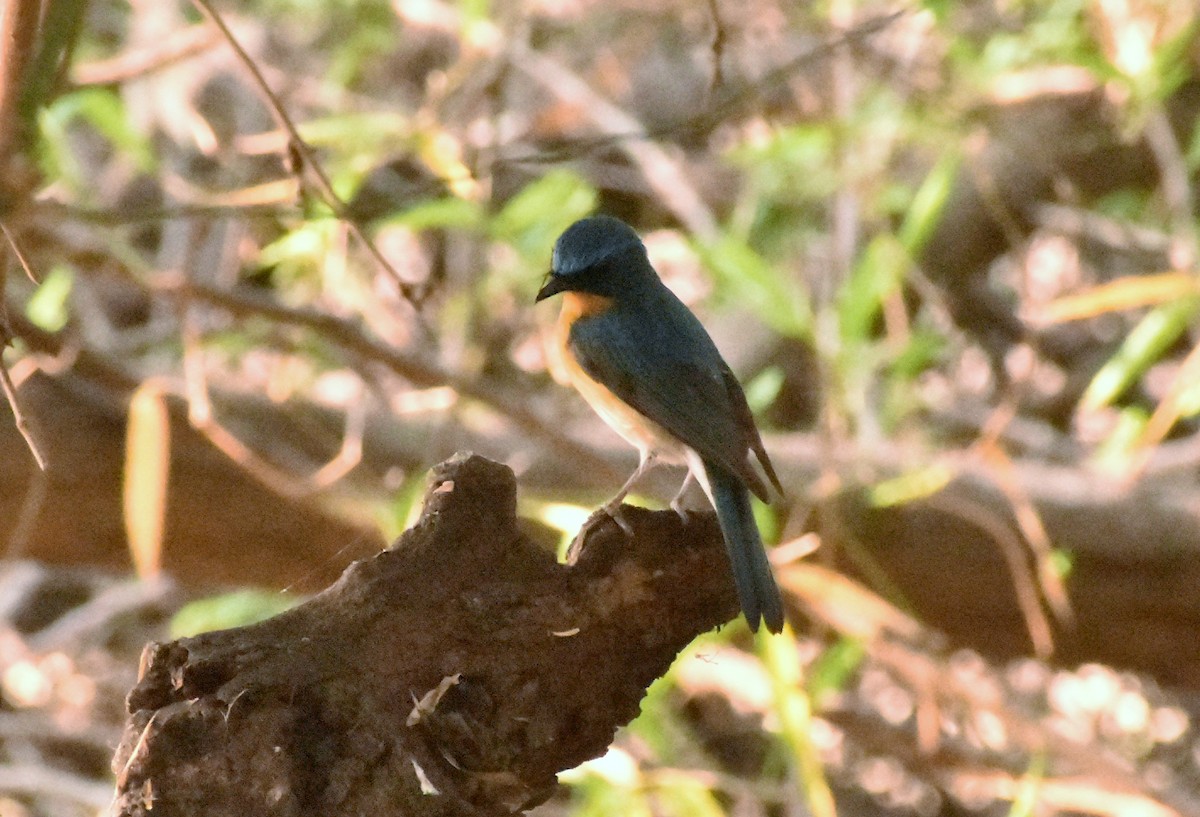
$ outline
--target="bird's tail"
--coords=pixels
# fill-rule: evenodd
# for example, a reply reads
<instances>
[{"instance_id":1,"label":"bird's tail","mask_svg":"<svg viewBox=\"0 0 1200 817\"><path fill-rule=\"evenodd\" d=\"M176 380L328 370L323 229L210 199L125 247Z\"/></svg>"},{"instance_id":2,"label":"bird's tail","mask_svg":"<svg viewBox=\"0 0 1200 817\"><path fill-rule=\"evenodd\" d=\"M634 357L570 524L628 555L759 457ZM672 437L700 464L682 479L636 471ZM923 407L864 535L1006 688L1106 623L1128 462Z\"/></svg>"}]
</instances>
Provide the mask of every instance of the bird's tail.
<instances>
[{"instance_id":1,"label":"bird's tail","mask_svg":"<svg viewBox=\"0 0 1200 817\"><path fill-rule=\"evenodd\" d=\"M781 595L773 575L752 511L749 490L737 476L707 460L703 464L710 494L724 538L741 608L752 631L757 631L761 619L771 633L778 633L782 630L784 617Z\"/></svg>"}]
</instances>

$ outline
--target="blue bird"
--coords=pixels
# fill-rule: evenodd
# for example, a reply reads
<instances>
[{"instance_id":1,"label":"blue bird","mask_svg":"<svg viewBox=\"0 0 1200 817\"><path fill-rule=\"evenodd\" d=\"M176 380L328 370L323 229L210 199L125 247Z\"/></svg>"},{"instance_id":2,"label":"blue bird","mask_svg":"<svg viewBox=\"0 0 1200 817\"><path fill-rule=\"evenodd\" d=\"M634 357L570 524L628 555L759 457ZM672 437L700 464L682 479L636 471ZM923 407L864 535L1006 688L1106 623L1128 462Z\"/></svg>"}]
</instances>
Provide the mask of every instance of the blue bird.
<instances>
[{"instance_id":1,"label":"blue bird","mask_svg":"<svg viewBox=\"0 0 1200 817\"><path fill-rule=\"evenodd\" d=\"M699 482L715 509L726 547L741 608L752 631L763 621L770 632L779 633L783 625L783 605L751 510L750 491L766 502L769 489L750 462L752 452L777 492L783 492L755 425L742 388L698 319L659 279L635 230L617 218L597 216L577 221L558 238L553 251L551 270L535 301L562 293L563 301L556 336L572 384L608 424L640 452L639 466L604 509L624 528L618 507L631 488L658 461L687 465L688 475L672 506L675 510L692 478Z\"/></svg>"}]
</instances>

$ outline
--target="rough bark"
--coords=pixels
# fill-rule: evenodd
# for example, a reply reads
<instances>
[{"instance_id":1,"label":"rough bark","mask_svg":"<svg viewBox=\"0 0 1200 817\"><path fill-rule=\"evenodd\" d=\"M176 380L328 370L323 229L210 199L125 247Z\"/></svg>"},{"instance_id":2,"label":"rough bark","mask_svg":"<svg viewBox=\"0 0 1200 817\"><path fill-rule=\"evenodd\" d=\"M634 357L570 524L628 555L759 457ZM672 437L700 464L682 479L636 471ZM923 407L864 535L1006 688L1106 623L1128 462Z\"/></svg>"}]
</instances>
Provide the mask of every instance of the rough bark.
<instances>
[{"instance_id":1,"label":"rough bark","mask_svg":"<svg viewBox=\"0 0 1200 817\"><path fill-rule=\"evenodd\" d=\"M694 636L732 618L738 611L717 529L711 515L694 515L685 526L674 513L627 509L632 539L608 521L593 527L578 563L564 566L520 534L515 513L515 478L507 468L472 454L452 459L435 469L422 518L388 550L351 566L335 584L308 602L264 623L146 647L141 678L128 697L129 720L114 762L119 784L113 813L121 815L425 815L511 814L542 801L555 789L555 773L604 752L617 728L636 716L644 691Z\"/></svg>"}]
</instances>

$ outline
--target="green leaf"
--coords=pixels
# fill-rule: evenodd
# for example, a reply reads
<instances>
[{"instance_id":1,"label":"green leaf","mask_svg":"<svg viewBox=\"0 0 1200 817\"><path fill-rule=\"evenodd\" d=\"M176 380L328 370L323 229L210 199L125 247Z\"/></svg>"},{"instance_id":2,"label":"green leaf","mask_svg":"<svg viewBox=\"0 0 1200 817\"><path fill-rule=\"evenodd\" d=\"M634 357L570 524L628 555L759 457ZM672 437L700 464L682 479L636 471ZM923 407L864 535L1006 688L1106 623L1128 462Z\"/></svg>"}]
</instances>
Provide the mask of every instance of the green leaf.
<instances>
[{"instance_id":1,"label":"green leaf","mask_svg":"<svg viewBox=\"0 0 1200 817\"><path fill-rule=\"evenodd\" d=\"M807 338L811 336L813 319L810 301L805 291L781 269L776 268L740 238L727 234L710 243L697 245L696 249L703 263L715 277L719 286L736 294L739 303L746 305L778 333L794 337Z\"/></svg>"},{"instance_id":2,"label":"green leaf","mask_svg":"<svg viewBox=\"0 0 1200 817\"><path fill-rule=\"evenodd\" d=\"M908 342L891 363L891 371L894 376L902 380L910 380L933 366L947 346L947 340L944 334L926 328L913 331L909 337Z\"/></svg>"},{"instance_id":3,"label":"green leaf","mask_svg":"<svg viewBox=\"0 0 1200 817\"><path fill-rule=\"evenodd\" d=\"M764 369L756 376L746 384L744 389L748 404L755 413L766 409L775 400L783 386L785 377L783 370L778 366L771 366Z\"/></svg>"},{"instance_id":4,"label":"green leaf","mask_svg":"<svg viewBox=\"0 0 1200 817\"><path fill-rule=\"evenodd\" d=\"M944 25L950 17L951 12L957 9L956 4L951 0L921 0L920 6L932 13L938 25Z\"/></svg>"},{"instance_id":5,"label":"green leaf","mask_svg":"<svg viewBox=\"0 0 1200 817\"><path fill-rule=\"evenodd\" d=\"M867 654L866 647L862 640L844 637L835 642L823 652L810 669L807 686L809 696L818 708L831 693L841 691L850 677L861 664Z\"/></svg>"},{"instance_id":6,"label":"green leaf","mask_svg":"<svg viewBox=\"0 0 1200 817\"><path fill-rule=\"evenodd\" d=\"M452 228L464 230L475 229L483 223L484 213L481 207L474 202L454 197L447 197L420 203L406 210L380 220L380 225L399 224L414 230L422 230L434 228Z\"/></svg>"},{"instance_id":7,"label":"green leaf","mask_svg":"<svg viewBox=\"0 0 1200 817\"><path fill-rule=\"evenodd\" d=\"M673 704L676 681L668 675L653 681L640 704L640 713L628 726L630 734L645 742L658 762L670 764L678 761L676 747L687 743L676 717L676 710Z\"/></svg>"},{"instance_id":8,"label":"green leaf","mask_svg":"<svg viewBox=\"0 0 1200 817\"><path fill-rule=\"evenodd\" d=\"M1051 549L1049 556L1051 568L1054 572L1062 581L1066 581L1071 575L1074 568L1075 558L1073 552L1059 548Z\"/></svg>"},{"instance_id":9,"label":"green leaf","mask_svg":"<svg viewBox=\"0 0 1200 817\"><path fill-rule=\"evenodd\" d=\"M555 240L569 226L595 209L598 199L595 189L578 175L566 170L554 170L528 185L508 202L492 221L491 232L494 238L513 244L525 258L548 259Z\"/></svg>"},{"instance_id":10,"label":"green leaf","mask_svg":"<svg viewBox=\"0 0 1200 817\"><path fill-rule=\"evenodd\" d=\"M817 817L836 817L836 809L817 749L812 740L812 703L802 673L802 662L798 653L795 639L785 633L783 638L760 632L756 642L771 679L776 712L782 734L797 776L801 782L810 813Z\"/></svg>"},{"instance_id":11,"label":"green leaf","mask_svg":"<svg viewBox=\"0 0 1200 817\"><path fill-rule=\"evenodd\" d=\"M956 179L961 162L961 156L956 152L949 152L944 154L930 171L913 198L898 233L900 243L913 258L921 251L941 220L942 211Z\"/></svg>"},{"instance_id":12,"label":"green leaf","mask_svg":"<svg viewBox=\"0 0 1200 817\"><path fill-rule=\"evenodd\" d=\"M872 486L868 493L870 503L874 507L893 507L928 497L942 490L955 477L955 472L947 466L939 464L932 464L905 473Z\"/></svg>"},{"instance_id":13,"label":"green leaf","mask_svg":"<svg viewBox=\"0 0 1200 817\"><path fill-rule=\"evenodd\" d=\"M464 24L469 25L476 25L490 22L492 14L491 0L460 0L459 7Z\"/></svg>"},{"instance_id":14,"label":"green leaf","mask_svg":"<svg viewBox=\"0 0 1200 817\"><path fill-rule=\"evenodd\" d=\"M875 319L882 307L883 301L898 289L911 263L909 254L896 237L888 233L881 233L871 240L846 282L838 299L841 336L852 345L868 342Z\"/></svg>"},{"instance_id":15,"label":"green leaf","mask_svg":"<svg viewBox=\"0 0 1200 817\"><path fill-rule=\"evenodd\" d=\"M28 65L18 101L18 112L22 125L29 126L35 121L38 108L45 104L62 78L61 66L70 62L71 55L80 38L89 5L87 0L56 0L51 3L41 5L44 15L40 21L39 35L35 40L37 45L33 61ZM14 13L13 8L7 8L6 13Z\"/></svg>"},{"instance_id":16,"label":"green leaf","mask_svg":"<svg viewBox=\"0 0 1200 817\"><path fill-rule=\"evenodd\" d=\"M340 224L337 220L332 218L318 217L304 222L264 248L260 251L258 261L263 266L278 266L279 278L295 280L316 272L321 269L330 253Z\"/></svg>"},{"instance_id":17,"label":"green leaf","mask_svg":"<svg viewBox=\"0 0 1200 817\"><path fill-rule=\"evenodd\" d=\"M1034 751L1030 759L1028 768L1025 775L1020 779L1016 795L1009 811L1008 817L1031 817L1040 811L1038 807L1040 798L1039 793L1045 776L1047 761L1045 750Z\"/></svg>"},{"instance_id":18,"label":"green leaf","mask_svg":"<svg viewBox=\"0 0 1200 817\"><path fill-rule=\"evenodd\" d=\"M1174 36L1157 46L1151 56L1151 63L1146 72L1149 76L1135 84L1145 86L1149 95L1156 101L1164 101L1193 75L1191 52L1200 26L1200 21L1193 20Z\"/></svg>"},{"instance_id":19,"label":"green leaf","mask_svg":"<svg viewBox=\"0 0 1200 817\"><path fill-rule=\"evenodd\" d=\"M1139 444L1143 437L1150 417L1144 408L1136 406L1130 406L1122 409L1117 416L1117 421L1110 432L1096 447L1092 458L1101 470L1119 474L1125 472L1129 465L1132 452L1138 449Z\"/></svg>"},{"instance_id":20,"label":"green leaf","mask_svg":"<svg viewBox=\"0 0 1200 817\"><path fill-rule=\"evenodd\" d=\"M1200 299L1191 296L1150 310L1128 335L1117 352L1096 374L1087 388L1080 402L1080 410L1096 410L1113 402L1152 365L1160 359L1162 355L1185 331L1200 308Z\"/></svg>"},{"instance_id":21,"label":"green leaf","mask_svg":"<svg viewBox=\"0 0 1200 817\"><path fill-rule=\"evenodd\" d=\"M822 201L837 190L841 181L837 172L834 158L835 142L833 129L826 125L806 125L777 128L766 136L764 141L736 148L729 153L730 160L745 169L751 176L760 195L773 200L793 203Z\"/></svg>"},{"instance_id":22,"label":"green leaf","mask_svg":"<svg viewBox=\"0 0 1200 817\"><path fill-rule=\"evenodd\" d=\"M249 625L267 619L292 607L302 601L301 597L274 592L245 589L194 601L181 608L170 621L171 638L183 638L209 631Z\"/></svg>"},{"instance_id":23,"label":"green leaf","mask_svg":"<svg viewBox=\"0 0 1200 817\"><path fill-rule=\"evenodd\" d=\"M67 302L73 286L74 273L69 267L57 263L28 300L25 306L26 317L39 328L49 332L57 332L66 325L69 315Z\"/></svg>"},{"instance_id":24,"label":"green leaf","mask_svg":"<svg viewBox=\"0 0 1200 817\"><path fill-rule=\"evenodd\" d=\"M1189 378L1186 382L1180 383L1178 395L1176 399L1177 410L1180 417L1187 418L1193 417L1200 413L1200 380L1193 380Z\"/></svg>"},{"instance_id":25,"label":"green leaf","mask_svg":"<svg viewBox=\"0 0 1200 817\"><path fill-rule=\"evenodd\" d=\"M1186 157L1186 163L1188 168L1193 171L1200 167L1200 127L1193 130Z\"/></svg>"},{"instance_id":26,"label":"green leaf","mask_svg":"<svg viewBox=\"0 0 1200 817\"><path fill-rule=\"evenodd\" d=\"M70 125L78 119L87 123L112 144L116 149L129 157L140 172L151 172L156 166L156 159L149 140L132 126L131 120L121 98L113 91L103 88L86 88L61 97L42 113L43 128L63 137Z\"/></svg>"},{"instance_id":27,"label":"green leaf","mask_svg":"<svg viewBox=\"0 0 1200 817\"><path fill-rule=\"evenodd\" d=\"M661 808L655 810L655 814L679 815L683 817L723 817L725 811L717 800L707 781L694 774L675 769L676 770L661 770L654 775L654 799Z\"/></svg>"},{"instance_id":28,"label":"green leaf","mask_svg":"<svg viewBox=\"0 0 1200 817\"><path fill-rule=\"evenodd\" d=\"M780 521L778 509L754 497L751 501L753 513L762 538L764 542L779 542Z\"/></svg>"},{"instance_id":29,"label":"green leaf","mask_svg":"<svg viewBox=\"0 0 1200 817\"><path fill-rule=\"evenodd\" d=\"M424 470L414 469L405 475L399 487L394 489L385 501L371 504L372 517L386 541L393 541L419 518L422 502L427 485Z\"/></svg>"},{"instance_id":30,"label":"green leaf","mask_svg":"<svg viewBox=\"0 0 1200 817\"><path fill-rule=\"evenodd\" d=\"M571 814L575 817L608 817L612 815L622 815L626 817L651 817L652 812L643 784L642 774L636 760L626 752L616 747L611 747L606 754L560 774L559 780L572 788L572 803Z\"/></svg>"}]
</instances>

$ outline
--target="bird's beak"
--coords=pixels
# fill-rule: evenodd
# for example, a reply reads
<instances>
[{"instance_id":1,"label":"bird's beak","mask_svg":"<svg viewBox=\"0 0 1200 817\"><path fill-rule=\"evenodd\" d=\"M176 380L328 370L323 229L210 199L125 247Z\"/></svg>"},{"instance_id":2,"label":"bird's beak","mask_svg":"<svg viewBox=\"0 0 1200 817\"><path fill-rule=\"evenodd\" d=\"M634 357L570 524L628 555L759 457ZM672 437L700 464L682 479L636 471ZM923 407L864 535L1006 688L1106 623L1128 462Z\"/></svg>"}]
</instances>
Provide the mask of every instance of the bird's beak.
<instances>
[{"instance_id":1,"label":"bird's beak","mask_svg":"<svg viewBox=\"0 0 1200 817\"><path fill-rule=\"evenodd\" d=\"M565 277L556 275L552 273L547 273L546 279L535 299L535 303L566 290L568 288Z\"/></svg>"}]
</instances>

